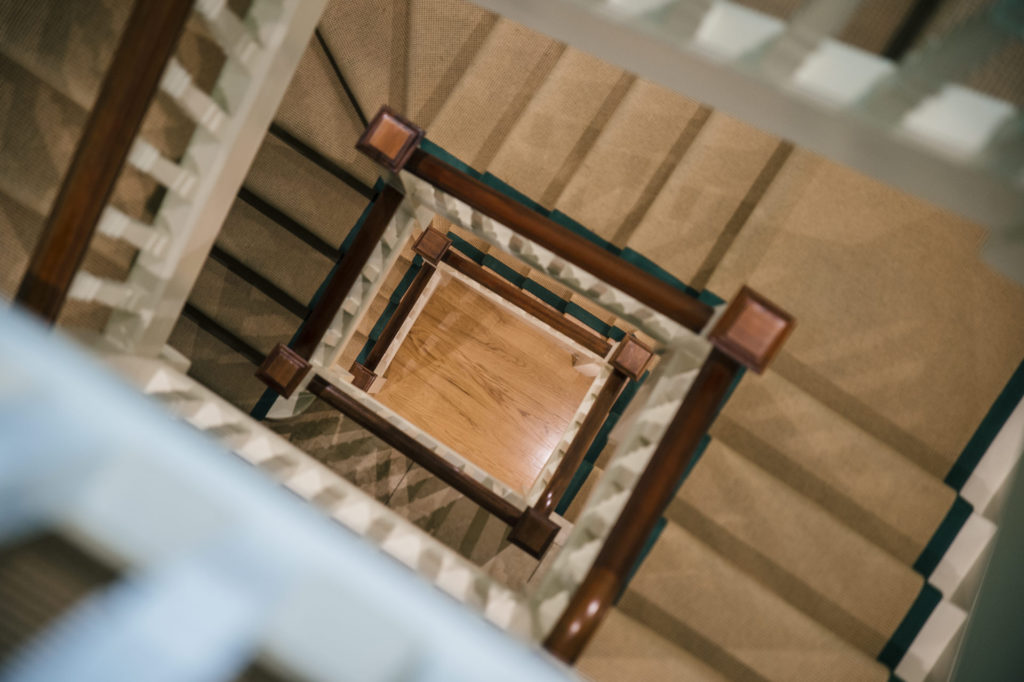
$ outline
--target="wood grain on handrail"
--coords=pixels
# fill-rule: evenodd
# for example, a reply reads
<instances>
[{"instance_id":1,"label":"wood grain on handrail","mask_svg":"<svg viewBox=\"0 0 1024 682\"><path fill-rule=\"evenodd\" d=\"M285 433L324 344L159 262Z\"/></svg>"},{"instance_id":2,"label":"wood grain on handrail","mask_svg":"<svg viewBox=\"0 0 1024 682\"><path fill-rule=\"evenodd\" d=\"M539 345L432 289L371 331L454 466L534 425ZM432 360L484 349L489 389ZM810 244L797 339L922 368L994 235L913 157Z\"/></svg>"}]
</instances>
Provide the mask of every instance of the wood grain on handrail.
<instances>
[{"instance_id":1,"label":"wood grain on handrail","mask_svg":"<svg viewBox=\"0 0 1024 682\"><path fill-rule=\"evenodd\" d=\"M309 381L308 390L376 436L399 451L505 523L511 525L519 519L521 512L516 506L457 468L414 438L355 400L317 374Z\"/></svg>"},{"instance_id":2,"label":"wood grain on handrail","mask_svg":"<svg viewBox=\"0 0 1024 682\"><path fill-rule=\"evenodd\" d=\"M15 297L15 302L33 311L52 324L56 319L87 250L93 234L168 62L174 51L193 4L193 0L167 0L160 2L137 0L134 6L83 132L72 161Z\"/></svg>"},{"instance_id":3,"label":"wood grain on handrail","mask_svg":"<svg viewBox=\"0 0 1024 682\"><path fill-rule=\"evenodd\" d=\"M742 366L727 354L715 348L711 352L677 413L671 422L587 575L545 641L544 647L561 660L571 663L576 660L623 588L651 533L674 494L677 486Z\"/></svg>"},{"instance_id":4,"label":"wood grain on handrail","mask_svg":"<svg viewBox=\"0 0 1024 682\"><path fill-rule=\"evenodd\" d=\"M711 318L712 308L584 238L435 157L417 148L406 163L404 169L575 265L691 330L700 331Z\"/></svg>"},{"instance_id":5,"label":"wood grain on handrail","mask_svg":"<svg viewBox=\"0 0 1024 682\"><path fill-rule=\"evenodd\" d=\"M405 196L401 191L387 184L375 201L362 226L327 282L326 288L290 346L299 356L309 360L334 319L351 289L398 209Z\"/></svg>"},{"instance_id":6,"label":"wood grain on handrail","mask_svg":"<svg viewBox=\"0 0 1024 682\"><path fill-rule=\"evenodd\" d=\"M570 320L550 306L532 297L500 276L453 250L448 250L442 258L442 262L505 299L509 302L537 318L571 339L578 344L604 358L611 349L610 343L599 335Z\"/></svg>"}]
</instances>

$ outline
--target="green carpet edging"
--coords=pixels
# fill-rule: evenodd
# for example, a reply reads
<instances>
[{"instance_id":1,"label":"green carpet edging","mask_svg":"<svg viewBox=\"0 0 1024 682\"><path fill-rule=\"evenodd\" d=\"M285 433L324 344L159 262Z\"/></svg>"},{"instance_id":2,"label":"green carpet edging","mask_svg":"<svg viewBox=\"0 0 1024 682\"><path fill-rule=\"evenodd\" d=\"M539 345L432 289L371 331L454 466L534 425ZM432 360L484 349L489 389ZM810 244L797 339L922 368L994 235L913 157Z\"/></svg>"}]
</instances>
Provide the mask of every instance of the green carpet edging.
<instances>
[{"instance_id":1,"label":"green carpet edging","mask_svg":"<svg viewBox=\"0 0 1024 682\"><path fill-rule=\"evenodd\" d=\"M876 659L892 670L897 666L909 649L911 645L942 598L941 592L933 586L926 582L906 615Z\"/></svg>"},{"instance_id":2,"label":"green carpet edging","mask_svg":"<svg viewBox=\"0 0 1024 682\"><path fill-rule=\"evenodd\" d=\"M945 482L956 490L961 490L987 450L1014 410L1024 397L1024 361L1022 361L996 399L972 437L945 478Z\"/></svg>"},{"instance_id":3,"label":"green carpet edging","mask_svg":"<svg viewBox=\"0 0 1024 682\"><path fill-rule=\"evenodd\" d=\"M329 282L333 277L342 259L349 249L354 238L362 228L371 210L387 183L382 178L378 178L373 189L373 197L368 203L353 226L349 231L339 247L340 257L312 297L309 306L310 312L322 296ZM278 397L277 391L267 388L251 411L250 415L259 422L264 419ZM287 345L292 346L308 319L308 314L294 332Z\"/></svg>"},{"instance_id":4,"label":"green carpet edging","mask_svg":"<svg viewBox=\"0 0 1024 682\"><path fill-rule=\"evenodd\" d=\"M973 511L973 506L966 500L958 495L951 507L926 546L913 565L914 570L927 578L932 574Z\"/></svg>"},{"instance_id":5,"label":"green carpet edging","mask_svg":"<svg viewBox=\"0 0 1024 682\"><path fill-rule=\"evenodd\" d=\"M527 277L511 268L510 266L488 254L485 254L482 265L490 269L495 272L518 288L521 288Z\"/></svg>"}]
</instances>

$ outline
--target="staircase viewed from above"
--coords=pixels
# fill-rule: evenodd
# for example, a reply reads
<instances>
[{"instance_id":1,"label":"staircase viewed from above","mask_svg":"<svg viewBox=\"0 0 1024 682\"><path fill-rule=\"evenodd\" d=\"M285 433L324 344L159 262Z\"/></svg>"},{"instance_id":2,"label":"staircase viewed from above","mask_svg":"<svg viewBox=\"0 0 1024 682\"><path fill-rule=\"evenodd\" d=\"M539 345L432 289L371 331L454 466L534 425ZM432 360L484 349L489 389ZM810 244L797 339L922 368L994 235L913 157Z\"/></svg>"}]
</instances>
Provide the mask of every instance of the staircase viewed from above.
<instances>
[{"instance_id":1,"label":"staircase viewed from above","mask_svg":"<svg viewBox=\"0 0 1024 682\"><path fill-rule=\"evenodd\" d=\"M1001 517L1001 486L1016 462L977 464L1024 392L1024 286L992 268L979 255L990 229L572 46L464 0L242 0L197 3L172 54L188 75L187 89L165 74L135 142L56 324L172 412L518 640L549 651L593 680L945 680ZM14 300L54 206L134 3L122 0L73 3L0 1L0 291ZM724 404L686 466L624 587L576 653L558 639L576 592L604 561L603 548L665 429L719 349L714 332L729 302L746 301L748 286L798 322L768 369L729 380ZM511 437L550 420L561 434L524 480L461 449L429 424L459 401L425 405L440 375L480 405L544 389L518 375L501 385L430 364L476 357L450 349L476 306L489 299L502 313L479 307L476 321L505 319L555 334L564 348L565 415L526 407L492 458L507 458L520 444ZM715 311L711 321L689 329L584 271L452 191L409 169L386 169L355 146L383 106L426 132L416 154L448 164L558 229ZM833 35L867 52L896 59L955 26L966 11L943 1L916 39L909 35L910 0L882 9L875 3L810 2L858 7ZM294 349L332 300L336 311L300 361L313 368L293 393L269 388L264 370L289 342ZM964 83L1019 105L1020 87L1003 75L1017 44ZM616 353L632 339L654 354L636 377L617 376ZM530 538L526 520L553 488L545 543ZM436 262L425 257L416 240L435 231L452 241ZM798 4L750 1L741 5L793 21ZM334 296L348 262L360 267L352 286ZM273 673L286 677L317 674L274 660ZM374 222L396 188L401 200L378 227ZM404 433L426 451L427 461L399 445ZM382 234L362 261L354 260L376 226ZM495 430L470 434L485 452ZM670 3L652 2L646 10L667 17ZM702 15L704 2L674 4Z\"/></svg>"}]
</instances>

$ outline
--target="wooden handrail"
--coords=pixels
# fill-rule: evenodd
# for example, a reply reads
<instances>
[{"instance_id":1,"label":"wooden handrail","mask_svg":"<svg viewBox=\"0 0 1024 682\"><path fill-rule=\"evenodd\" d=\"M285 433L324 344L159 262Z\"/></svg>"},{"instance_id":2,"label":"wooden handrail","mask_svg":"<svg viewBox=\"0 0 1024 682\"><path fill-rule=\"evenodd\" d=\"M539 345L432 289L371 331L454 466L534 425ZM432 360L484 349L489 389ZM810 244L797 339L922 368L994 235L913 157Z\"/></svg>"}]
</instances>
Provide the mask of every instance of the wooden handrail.
<instances>
[{"instance_id":1,"label":"wooden handrail","mask_svg":"<svg viewBox=\"0 0 1024 682\"><path fill-rule=\"evenodd\" d=\"M126 158L192 8L193 0L165 0L161 2L137 0L134 6L83 132L71 164L14 300L52 324L57 318Z\"/></svg>"},{"instance_id":2,"label":"wooden handrail","mask_svg":"<svg viewBox=\"0 0 1024 682\"><path fill-rule=\"evenodd\" d=\"M578 344L604 358L611 349L611 344L605 339L593 332L569 320L550 306L530 296L500 276L490 271L468 258L450 249L441 259L444 263L495 293L514 305L537 318L571 339Z\"/></svg>"},{"instance_id":3,"label":"wooden handrail","mask_svg":"<svg viewBox=\"0 0 1024 682\"><path fill-rule=\"evenodd\" d=\"M336 409L385 442L398 450L428 471L507 524L512 525L519 519L521 512L516 506L457 468L415 439L364 406L331 384L319 375L315 375L308 384L308 390L332 407Z\"/></svg>"},{"instance_id":4,"label":"wooden handrail","mask_svg":"<svg viewBox=\"0 0 1024 682\"><path fill-rule=\"evenodd\" d=\"M596 438L616 401L631 379L623 373L615 369L609 376L547 485L534 505L538 513L549 516L567 490L590 447Z\"/></svg>"},{"instance_id":5,"label":"wooden handrail","mask_svg":"<svg viewBox=\"0 0 1024 682\"><path fill-rule=\"evenodd\" d=\"M401 191L387 184L375 201L362 226L331 276L324 291L290 347L300 357L309 360L333 321L349 292L398 209L405 196Z\"/></svg>"},{"instance_id":6,"label":"wooden handrail","mask_svg":"<svg viewBox=\"0 0 1024 682\"><path fill-rule=\"evenodd\" d=\"M428 284L437 268L429 264L424 264L416 275L376 341L369 352L363 365L367 369L375 372L381 361Z\"/></svg>"},{"instance_id":7,"label":"wooden handrail","mask_svg":"<svg viewBox=\"0 0 1024 682\"><path fill-rule=\"evenodd\" d=\"M709 336L713 347L677 412L667 427L647 466L637 482L625 506L610 531L588 573L544 642L544 647L561 660L570 663L575 661L624 587L642 553L644 547L692 460L702 439L707 432L743 367L762 373L777 352L795 325L792 316L744 286L722 316Z\"/></svg>"},{"instance_id":8,"label":"wooden handrail","mask_svg":"<svg viewBox=\"0 0 1024 682\"><path fill-rule=\"evenodd\" d=\"M701 331L713 315L711 306L681 292L674 287L478 180L418 148L424 134L423 130L386 107L382 107L355 146L373 160L396 172L403 168L435 187L462 201L474 209L570 262L689 329Z\"/></svg>"}]
</instances>

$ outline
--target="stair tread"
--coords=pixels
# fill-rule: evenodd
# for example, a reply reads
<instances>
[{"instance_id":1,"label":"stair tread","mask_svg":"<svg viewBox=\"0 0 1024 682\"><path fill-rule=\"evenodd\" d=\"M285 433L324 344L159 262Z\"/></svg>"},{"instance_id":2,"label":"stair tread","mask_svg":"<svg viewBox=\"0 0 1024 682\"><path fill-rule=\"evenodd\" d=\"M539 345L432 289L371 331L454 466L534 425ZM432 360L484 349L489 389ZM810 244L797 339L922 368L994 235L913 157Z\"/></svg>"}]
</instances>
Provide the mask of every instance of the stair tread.
<instances>
[{"instance_id":1,"label":"stair tread","mask_svg":"<svg viewBox=\"0 0 1024 682\"><path fill-rule=\"evenodd\" d=\"M89 108L96 97L110 63L131 9L131 2L103 1L66 3L60 0L39 0L32 2L17 2L0 4L0 52L31 66L32 70L52 87L61 91L84 108Z\"/></svg>"},{"instance_id":2,"label":"stair tread","mask_svg":"<svg viewBox=\"0 0 1024 682\"><path fill-rule=\"evenodd\" d=\"M308 304L334 265L333 261L312 248L243 201L235 200L216 242L218 246L267 279L303 304Z\"/></svg>"},{"instance_id":3,"label":"stair tread","mask_svg":"<svg viewBox=\"0 0 1024 682\"><path fill-rule=\"evenodd\" d=\"M611 609L576 663L577 669L596 682L651 682L680 680L714 682L725 682L728 678L713 669L689 652L674 645L618 609Z\"/></svg>"},{"instance_id":4,"label":"stair tread","mask_svg":"<svg viewBox=\"0 0 1024 682\"><path fill-rule=\"evenodd\" d=\"M477 162L480 158L496 151L512 125L519 107L524 105L538 83L534 83L535 71L556 56L561 47L557 42L507 19L501 19L491 32L470 68L463 76L428 131L429 138L470 165L486 166Z\"/></svg>"},{"instance_id":5,"label":"stair tread","mask_svg":"<svg viewBox=\"0 0 1024 682\"><path fill-rule=\"evenodd\" d=\"M542 200L548 188L565 166L577 167L588 147L579 147L581 139L585 134L595 135L594 119L602 110L625 72L579 50L567 48L506 139L488 170L524 194L536 200Z\"/></svg>"},{"instance_id":6,"label":"stair tread","mask_svg":"<svg viewBox=\"0 0 1024 682\"><path fill-rule=\"evenodd\" d=\"M697 103L671 91L643 80L637 80L633 84L554 206L603 238L612 240L638 201L647 200L648 184L655 175L698 109Z\"/></svg>"},{"instance_id":7,"label":"stair tread","mask_svg":"<svg viewBox=\"0 0 1024 682\"><path fill-rule=\"evenodd\" d=\"M854 529L908 564L914 561L931 538L953 502L956 492L903 456L853 424L771 370L755 380L742 380L711 430L712 435L741 454L751 458L793 487L830 511Z\"/></svg>"},{"instance_id":8,"label":"stair tread","mask_svg":"<svg viewBox=\"0 0 1024 682\"><path fill-rule=\"evenodd\" d=\"M268 354L277 343L287 343L303 321L288 311L220 263L212 259L206 260L189 297L189 302L233 334L264 354Z\"/></svg>"},{"instance_id":9,"label":"stair tread","mask_svg":"<svg viewBox=\"0 0 1024 682\"><path fill-rule=\"evenodd\" d=\"M30 258L42 233L45 220L43 216L26 207L13 199L0 190L0 297L12 300L27 269Z\"/></svg>"},{"instance_id":10,"label":"stair tread","mask_svg":"<svg viewBox=\"0 0 1024 682\"><path fill-rule=\"evenodd\" d=\"M292 218L332 246L340 246L367 206L368 200L359 192L306 158L272 135L267 135L256 156L244 182L245 187Z\"/></svg>"},{"instance_id":11,"label":"stair tread","mask_svg":"<svg viewBox=\"0 0 1024 682\"><path fill-rule=\"evenodd\" d=\"M265 385L255 377L256 366L247 358L199 326L189 318L180 316L168 340L169 345L183 354L192 362L187 375L192 377L245 412L249 412L266 389Z\"/></svg>"},{"instance_id":12,"label":"stair tread","mask_svg":"<svg viewBox=\"0 0 1024 682\"><path fill-rule=\"evenodd\" d=\"M449 0L420 0L409 4L407 20L409 39L403 47L407 50L405 63L401 66L406 69L404 100L405 110L414 122L430 131L435 119L445 102L449 100L464 73L469 69L476 55L487 40L497 21L497 16L469 2L453 2ZM400 76L392 72L391 79L400 80Z\"/></svg>"},{"instance_id":13,"label":"stair tread","mask_svg":"<svg viewBox=\"0 0 1024 682\"><path fill-rule=\"evenodd\" d=\"M339 165L368 186L373 186L381 172L379 167L355 149L355 144L364 131L363 126L318 41L313 39L304 53L276 114L275 121L293 135Z\"/></svg>"},{"instance_id":14,"label":"stair tread","mask_svg":"<svg viewBox=\"0 0 1024 682\"><path fill-rule=\"evenodd\" d=\"M751 188L779 143L777 138L719 112L713 112L704 124L632 235L625 244L654 261L684 282L692 283L708 256L724 234L739 229L744 211L754 207L743 205L749 201Z\"/></svg>"},{"instance_id":15,"label":"stair tread","mask_svg":"<svg viewBox=\"0 0 1024 682\"><path fill-rule=\"evenodd\" d=\"M405 27L396 21L400 6L389 0L347 0L340 2L328 2L320 19L319 29L333 56L337 60L348 85L368 119L384 104L398 104L391 101L392 75L391 70L393 50L400 50ZM353 41L351 36L359 36L359 41Z\"/></svg>"},{"instance_id":16,"label":"stair tread","mask_svg":"<svg viewBox=\"0 0 1024 682\"><path fill-rule=\"evenodd\" d=\"M809 321L797 329L773 366L814 394L937 477L945 477L1024 355L1024 288L996 272L977 256L986 229L942 209L799 148L790 156L709 281L708 288L727 300L745 283L781 304L799 320Z\"/></svg>"},{"instance_id":17,"label":"stair tread","mask_svg":"<svg viewBox=\"0 0 1024 682\"><path fill-rule=\"evenodd\" d=\"M923 584L922 577L823 509L717 440L711 442L670 506L665 516L682 526L797 607L872 656L877 656L895 631L916 598Z\"/></svg>"},{"instance_id":18,"label":"stair tread","mask_svg":"<svg viewBox=\"0 0 1024 682\"><path fill-rule=\"evenodd\" d=\"M619 608L676 645L686 648L715 668L727 673L738 666L769 680L822 679L841 681L888 680L889 672L884 666L790 605L783 599L754 580L674 523L668 523L620 601Z\"/></svg>"}]
</instances>

